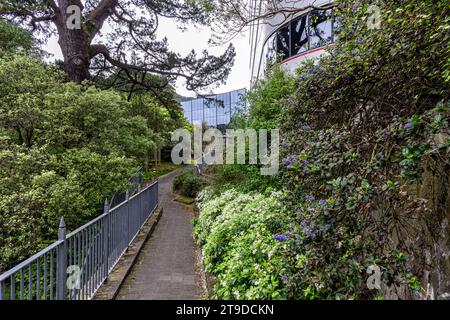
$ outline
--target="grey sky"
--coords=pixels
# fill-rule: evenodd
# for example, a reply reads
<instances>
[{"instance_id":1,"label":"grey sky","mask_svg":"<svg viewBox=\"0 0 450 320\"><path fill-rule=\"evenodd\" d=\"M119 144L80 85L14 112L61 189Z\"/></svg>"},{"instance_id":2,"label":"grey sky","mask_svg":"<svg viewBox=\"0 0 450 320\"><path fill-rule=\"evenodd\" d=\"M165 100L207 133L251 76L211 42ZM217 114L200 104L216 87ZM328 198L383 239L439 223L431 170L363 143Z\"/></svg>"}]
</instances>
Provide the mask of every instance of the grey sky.
<instances>
[{"instance_id":1,"label":"grey sky","mask_svg":"<svg viewBox=\"0 0 450 320\"><path fill-rule=\"evenodd\" d=\"M201 28L189 26L187 31L183 32L179 30L174 22L168 19L161 19L158 34L159 38L167 37L171 49L181 54L188 54L193 48L199 53L205 49L214 54L219 54L224 52L228 44L218 47L208 47L208 40L211 34L210 30L206 28ZM227 83L211 90L215 93L221 93L246 87L248 88L250 79L249 72L249 54L250 48L248 38L248 34L244 33L240 37L236 38L232 41L236 50L236 57L235 64L227 81ZM45 49L54 55L54 58L61 59L62 55L57 42L57 36L50 38ZM194 96L195 94L186 90L182 81L178 81L176 87L178 93L187 96ZM204 93L212 93L205 91Z\"/></svg>"}]
</instances>

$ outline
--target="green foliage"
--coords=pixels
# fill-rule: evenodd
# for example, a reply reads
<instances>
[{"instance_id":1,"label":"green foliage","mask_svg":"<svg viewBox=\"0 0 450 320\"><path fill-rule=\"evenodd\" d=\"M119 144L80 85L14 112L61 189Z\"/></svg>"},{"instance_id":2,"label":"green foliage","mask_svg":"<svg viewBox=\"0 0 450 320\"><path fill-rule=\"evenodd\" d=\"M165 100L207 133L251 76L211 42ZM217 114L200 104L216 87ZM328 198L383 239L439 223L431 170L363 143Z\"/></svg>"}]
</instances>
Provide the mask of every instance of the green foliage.
<instances>
[{"instance_id":1,"label":"green foliage","mask_svg":"<svg viewBox=\"0 0 450 320\"><path fill-rule=\"evenodd\" d=\"M23 29L19 27L14 24L4 20L0 20L0 58L8 54L15 53L20 51L31 52L34 44L34 40L32 36L28 31Z\"/></svg>"},{"instance_id":2,"label":"green foliage","mask_svg":"<svg viewBox=\"0 0 450 320\"><path fill-rule=\"evenodd\" d=\"M162 89L157 98L147 93L134 94L131 98L132 113L146 118L148 127L152 129L155 135L158 135L158 139L160 142L158 146L171 143L171 132L177 129L184 127L187 123L182 110L180 103L176 101L176 94L173 88L170 85Z\"/></svg>"},{"instance_id":3,"label":"green foliage","mask_svg":"<svg viewBox=\"0 0 450 320\"><path fill-rule=\"evenodd\" d=\"M295 91L295 78L289 75L281 67L275 67L270 73L267 78L256 83L253 89L247 93L247 98L249 107L248 110L242 110L241 114L234 116L234 127L244 128L263 129L271 130L279 127L278 123L281 115L283 103L286 98Z\"/></svg>"},{"instance_id":4,"label":"green foliage","mask_svg":"<svg viewBox=\"0 0 450 320\"><path fill-rule=\"evenodd\" d=\"M236 129L244 129L249 128L257 130L262 129L272 130L278 128L283 106L285 100L295 89L295 78L289 75L282 68L273 68L267 78L258 82L247 95L249 109L241 110L232 118L232 127ZM240 190L244 192L257 191L263 193L270 193L271 191L280 187L278 176L265 176L261 175L260 166L246 164L244 165L223 165L219 167L214 177L213 184L216 192L229 189L234 186L238 185ZM246 149L248 159L248 148L247 151Z\"/></svg>"},{"instance_id":5,"label":"green foliage","mask_svg":"<svg viewBox=\"0 0 450 320\"><path fill-rule=\"evenodd\" d=\"M173 185L173 190L178 192L182 195L189 197L195 197L202 188L204 188L207 183L203 178L197 176L190 170L182 173L178 175L174 178Z\"/></svg>"},{"instance_id":6,"label":"green foliage","mask_svg":"<svg viewBox=\"0 0 450 320\"><path fill-rule=\"evenodd\" d=\"M86 147L98 153L103 154L116 151L118 154L140 156L155 144L150 140L151 132L146 123L145 118L131 115L129 103L122 98L117 92L105 90L99 90L92 86L82 86L72 83L68 83L46 95L44 117L52 121L43 121L42 127L35 131L41 132L39 143L46 143L57 149L65 149Z\"/></svg>"},{"instance_id":7,"label":"green foliage","mask_svg":"<svg viewBox=\"0 0 450 320\"><path fill-rule=\"evenodd\" d=\"M145 118L147 127L150 129L150 138L153 143L142 156L143 165L145 171L150 171L150 161L155 151L163 149L170 149L175 145L171 140L171 134L174 130L185 127L189 125L184 115L180 103L176 100L177 94L170 84L159 90L157 97L147 92L137 92L128 97L131 107L131 114L137 116ZM161 77L146 75L147 81L157 84L164 87L165 78ZM125 85L119 89L127 93L132 89Z\"/></svg>"},{"instance_id":8,"label":"green foliage","mask_svg":"<svg viewBox=\"0 0 450 320\"><path fill-rule=\"evenodd\" d=\"M195 222L194 233L198 242L202 246L205 268L217 277L214 294L215 299L279 299L286 298L286 265L283 255L287 242L274 240L274 236L286 231L289 219L284 209L281 195L272 191L280 187L278 177L262 176L258 165L223 165L216 168L211 188L207 188L200 193L197 199L200 214ZM295 80L280 69L275 69L269 78L258 84L248 95L249 108L233 118L233 128L277 129L283 98L294 89Z\"/></svg>"},{"instance_id":9,"label":"green foliage","mask_svg":"<svg viewBox=\"0 0 450 320\"><path fill-rule=\"evenodd\" d=\"M278 177L269 176L265 175L261 175L260 168L256 165L223 165L218 167L213 179L212 184L216 193L238 186L240 191L244 192L257 191L263 193L268 193L280 187L279 181Z\"/></svg>"},{"instance_id":10,"label":"green foliage","mask_svg":"<svg viewBox=\"0 0 450 320\"><path fill-rule=\"evenodd\" d=\"M170 172L178 168L178 166L170 162L163 162L161 163L155 167L153 167L143 173L143 180L146 181L153 180Z\"/></svg>"},{"instance_id":11,"label":"green foliage","mask_svg":"<svg viewBox=\"0 0 450 320\"><path fill-rule=\"evenodd\" d=\"M55 240L60 217L64 216L70 231L93 218L101 207L101 202L115 190L123 190L134 164L131 160L113 155L100 155L85 149L73 149L57 157L51 154L47 147L34 147L30 149L13 143L7 138L3 137L0 146L0 162L2 169L0 173L0 216L2 223L0 230L0 252L1 262L0 269L4 270L12 264L27 257L38 249L49 240Z\"/></svg>"},{"instance_id":12,"label":"green foliage","mask_svg":"<svg viewBox=\"0 0 450 320\"><path fill-rule=\"evenodd\" d=\"M382 272L382 286L403 290L405 297L417 297L421 290L420 277L428 267L423 253L425 248L431 250L438 225L431 222L447 215L441 203L430 205L417 191L426 170L445 182L450 168L449 109L450 35L449 8L446 1L425 2L412 0L406 4L391 0L379 3L381 11L381 29L369 29L367 22L371 1L354 2L338 0L336 14L341 26L338 40L319 61L306 61L293 80L277 69L249 95L249 109L236 119L235 126L262 128L280 127L283 132L281 186L286 194L281 200L289 218L279 232L286 232L285 245L281 250L284 264L269 272L279 277L277 270L285 268L284 297L302 299L383 299L383 291L367 289L367 266L378 265ZM246 172L247 168L225 166L219 172L214 185L216 189L201 193L199 197L200 215L195 227L196 236L204 251L206 265L217 277L216 296L221 298L268 297L263 295L247 296L249 270L261 279L266 279L245 263L253 258L251 248L261 237L252 237L254 226L243 232L252 218L246 205L252 201L233 190L217 196L219 192L233 187L239 190L264 192ZM264 216L277 221L268 211ZM251 217L240 217L245 213Z\"/></svg>"},{"instance_id":13,"label":"green foliage","mask_svg":"<svg viewBox=\"0 0 450 320\"><path fill-rule=\"evenodd\" d=\"M61 75L48 66L44 66L39 60L23 55L14 55L0 59L0 126L7 130L17 143L32 146L36 128L42 124L44 109L43 103L46 95L60 86L58 81L62 79Z\"/></svg>"},{"instance_id":14,"label":"green foliage","mask_svg":"<svg viewBox=\"0 0 450 320\"><path fill-rule=\"evenodd\" d=\"M385 286L405 287L408 282L411 289L417 290L418 286L413 275L419 275L426 268L423 253L424 248L429 247L426 228L419 228L431 209L414 190L419 184L423 171L449 172L448 151L449 83L441 76L449 55L449 33L441 31L449 28L449 8L445 1L433 2L413 1L403 6L395 1L384 1L381 7L382 29L369 30L366 23L370 1L357 2L339 1L337 13L342 26L339 40L329 50L330 55L321 59L319 64L307 63L298 70L297 88L288 101L284 118L280 123L284 132L283 151L283 183L289 191L287 201L296 218L296 225L288 253L290 268L289 296L293 298L375 298L380 292L368 290L365 284L367 266L377 264L383 272ZM431 214L440 216L439 208Z\"/></svg>"},{"instance_id":15,"label":"green foliage","mask_svg":"<svg viewBox=\"0 0 450 320\"><path fill-rule=\"evenodd\" d=\"M280 198L280 194L274 193L268 196L257 194L244 194L233 189L228 190L217 196L212 190L207 188L197 198L200 214L194 225L194 233L198 242L202 246L204 261L207 271L217 276L214 295L218 299L280 299L286 297L284 287L283 277L286 269L283 253L286 242L274 240L274 236L284 231L289 221Z\"/></svg>"},{"instance_id":16,"label":"green foliage","mask_svg":"<svg viewBox=\"0 0 450 320\"><path fill-rule=\"evenodd\" d=\"M145 118L132 112L132 105L116 92L108 90L99 90L88 84L61 83L62 76L51 67L44 65L37 59L22 55L8 55L0 59L0 218L2 222L0 229L0 270L4 270L34 253L42 246L55 239L60 216L64 216L70 231L95 217L102 208L102 203L114 193L127 188L128 179L135 171L139 160L157 144Z\"/></svg>"}]
</instances>

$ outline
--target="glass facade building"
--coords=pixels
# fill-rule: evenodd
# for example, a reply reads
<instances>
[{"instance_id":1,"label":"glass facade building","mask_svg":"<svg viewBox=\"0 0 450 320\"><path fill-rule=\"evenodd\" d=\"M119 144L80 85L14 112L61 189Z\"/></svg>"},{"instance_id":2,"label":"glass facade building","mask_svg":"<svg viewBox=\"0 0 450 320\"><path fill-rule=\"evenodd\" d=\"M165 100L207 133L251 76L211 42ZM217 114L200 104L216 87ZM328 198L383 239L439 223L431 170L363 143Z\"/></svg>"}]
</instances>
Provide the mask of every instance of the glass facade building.
<instances>
[{"instance_id":1,"label":"glass facade building","mask_svg":"<svg viewBox=\"0 0 450 320\"><path fill-rule=\"evenodd\" d=\"M182 102L183 113L190 123L194 124L204 122L209 126L217 127L217 126L230 124L232 116L234 115L237 109L245 107L245 100L246 88L216 95L211 95L200 98L194 99L188 101Z\"/></svg>"},{"instance_id":2,"label":"glass facade building","mask_svg":"<svg viewBox=\"0 0 450 320\"><path fill-rule=\"evenodd\" d=\"M258 23L250 26L250 48L251 87L259 80L266 78L268 71L275 65L280 66L293 75L304 61L320 59L321 56L328 54L327 47L336 41L340 27L339 22L340 18L333 12L333 0L278 0L271 3L269 10L274 10L274 14L270 14L264 18L262 23ZM256 1L251 4L253 12L261 12L265 10L264 1ZM285 10L292 10L293 14L285 14L289 11L283 12Z\"/></svg>"},{"instance_id":3,"label":"glass facade building","mask_svg":"<svg viewBox=\"0 0 450 320\"><path fill-rule=\"evenodd\" d=\"M268 38L266 45L266 60L271 64L282 61L300 54L319 48L324 47L334 42L335 34L338 27L338 22L333 16L333 11L330 9L326 10L313 10L297 17L282 26Z\"/></svg>"}]
</instances>

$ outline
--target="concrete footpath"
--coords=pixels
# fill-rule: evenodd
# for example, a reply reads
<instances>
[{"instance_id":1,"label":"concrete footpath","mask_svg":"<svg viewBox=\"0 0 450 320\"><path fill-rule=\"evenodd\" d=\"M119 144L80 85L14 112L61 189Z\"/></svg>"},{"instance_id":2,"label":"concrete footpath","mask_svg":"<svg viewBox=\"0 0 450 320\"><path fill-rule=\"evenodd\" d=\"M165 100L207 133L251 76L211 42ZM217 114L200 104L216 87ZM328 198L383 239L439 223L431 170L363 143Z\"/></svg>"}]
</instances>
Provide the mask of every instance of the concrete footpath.
<instances>
[{"instance_id":1,"label":"concrete footpath","mask_svg":"<svg viewBox=\"0 0 450 320\"><path fill-rule=\"evenodd\" d=\"M159 196L164 212L151 237L144 246L138 259L117 295L116 300L165 300L200 299L201 291L198 277L195 271L194 246L192 235L191 215L188 209L183 205L174 201L175 196L172 192L172 183L174 178L179 172L178 170L161 178L159 182Z\"/></svg>"}]
</instances>

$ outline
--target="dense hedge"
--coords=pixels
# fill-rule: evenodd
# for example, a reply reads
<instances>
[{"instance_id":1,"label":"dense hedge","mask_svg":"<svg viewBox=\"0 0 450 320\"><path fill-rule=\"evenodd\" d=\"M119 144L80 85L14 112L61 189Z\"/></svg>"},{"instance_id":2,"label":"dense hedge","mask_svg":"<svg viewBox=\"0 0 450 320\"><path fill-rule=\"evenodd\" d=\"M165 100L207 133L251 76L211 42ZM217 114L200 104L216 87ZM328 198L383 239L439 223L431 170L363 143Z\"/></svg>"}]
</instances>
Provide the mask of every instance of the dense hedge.
<instances>
[{"instance_id":1,"label":"dense hedge","mask_svg":"<svg viewBox=\"0 0 450 320\"><path fill-rule=\"evenodd\" d=\"M441 209L430 206L411 186L420 182L423 170L428 167L439 176L449 169L449 71L450 35L449 9L447 1L387 1L381 2L381 29L369 29L365 19L372 1L338 1L337 13L342 27L339 39L329 51L330 55L322 58L318 64L309 63L298 70L297 89L286 106L284 120L281 124L284 135L283 148L283 178L291 208L297 222L292 230L287 256L290 266L289 296L295 298L372 298L387 291L369 290L366 284L368 265L378 265L383 273L382 284L403 291L401 297L419 297L419 281L426 269L424 252L433 246L427 242L427 233L440 234L440 230L423 221L430 213L439 218L445 199L441 199Z\"/></svg>"},{"instance_id":2,"label":"dense hedge","mask_svg":"<svg viewBox=\"0 0 450 320\"><path fill-rule=\"evenodd\" d=\"M214 295L218 299L277 299L286 298L283 282L285 280L286 264L283 258L286 236L283 232L287 227L289 219L281 200L281 194L276 193L266 196L259 194L244 194L234 189L228 190L219 195L208 188L201 192L197 199L198 204L201 214L195 222L194 233L198 242L202 247L206 270L217 276Z\"/></svg>"},{"instance_id":3,"label":"dense hedge","mask_svg":"<svg viewBox=\"0 0 450 320\"><path fill-rule=\"evenodd\" d=\"M253 89L249 111L236 119L235 126L279 126L282 131L282 172L271 181L259 180L257 171L240 167L222 168L217 176L215 195L200 199L200 216L195 229L205 255L204 260L209 270L217 275L216 296L222 298L255 298L284 297L295 299L381 299L390 290L390 298L419 298L425 296L427 283L419 281L429 268L425 252L431 252L437 241L445 241L446 225L439 222L447 215L448 189L430 201L419 195L424 170L445 180L450 171L449 106L450 84L450 10L447 1L385 1L378 3L381 13L381 29L372 29L367 22L372 1L337 0L336 14L341 26L338 40L319 61L308 61L298 69L295 80L275 68L269 77ZM253 247L252 242L262 241L269 247L275 231L259 234L259 226L284 221L275 238L284 245L276 247L276 260L259 260L265 247ZM370 290L366 284L368 266L378 266L382 272L382 290ZM264 191L272 185L284 190L281 198L273 198ZM267 282L267 274L271 274L277 281ZM277 203L282 203L283 213L277 211ZM216 193L231 188L220 196ZM250 265L258 265L260 269L256 270ZM258 213L250 209L249 202Z\"/></svg>"},{"instance_id":4,"label":"dense hedge","mask_svg":"<svg viewBox=\"0 0 450 320\"><path fill-rule=\"evenodd\" d=\"M174 178L173 185L173 190L185 196L190 197L195 197L198 193L207 183L204 179L200 177L195 175L191 170L181 173Z\"/></svg>"},{"instance_id":5,"label":"dense hedge","mask_svg":"<svg viewBox=\"0 0 450 320\"><path fill-rule=\"evenodd\" d=\"M0 30L18 34L11 37L0 37L0 227L0 273L36 252L56 239L59 220L64 215L68 229L72 230L95 217L101 211L106 198L110 199L113 193L125 190L128 186L128 179L136 172L137 167L145 164L149 153L168 140L168 131L179 123L180 110L173 109L173 117L150 97L138 99L135 95L130 102L123 94L110 90L100 90L91 83L77 84L63 82L63 76L55 67L45 64L37 57L17 48L22 40L24 31L11 27L6 28L2 21ZM30 43L26 41L20 48L25 48ZM158 122L158 128L153 129L153 122Z\"/></svg>"}]
</instances>

